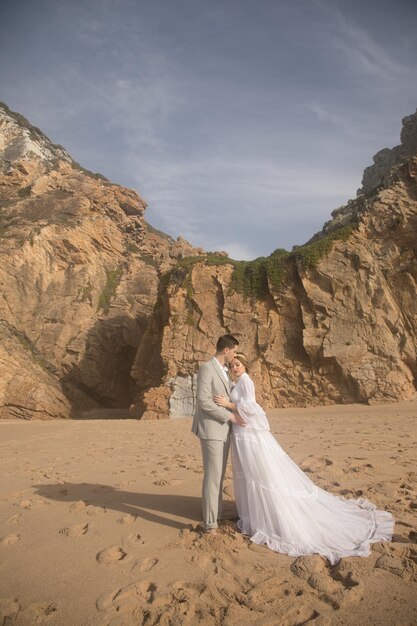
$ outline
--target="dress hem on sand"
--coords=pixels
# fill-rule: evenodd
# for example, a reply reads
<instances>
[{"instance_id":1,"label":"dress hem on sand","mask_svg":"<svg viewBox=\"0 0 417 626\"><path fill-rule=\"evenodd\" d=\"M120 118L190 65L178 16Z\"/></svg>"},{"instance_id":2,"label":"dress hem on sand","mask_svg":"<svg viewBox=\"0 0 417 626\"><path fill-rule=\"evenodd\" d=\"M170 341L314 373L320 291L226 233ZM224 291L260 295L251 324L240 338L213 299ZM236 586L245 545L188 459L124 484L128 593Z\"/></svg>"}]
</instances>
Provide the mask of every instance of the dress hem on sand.
<instances>
[{"instance_id":1,"label":"dress hem on sand","mask_svg":"<svg viewBox=\"0 0 417 626\"><path fill-rule=\"evenodd\" d=\"M277 535L270 537L271 533L261 528L253 529L251 527L249 519L239 519L237 523L238 528L242 534L248 535L252 542L259 545L266 545L269 549L295 557L318 554L328 559L332 565L337 563L342 557L357 556L365 557L370 555L370 544L385 541L390 542L392 538L395 521L391 513L377 509L375 504L363 498L353 499L347 499L341 496L333 496L342 501L351 503L371 512L373 524L368 537L355 548L351 550L339 551L332 550L325 546L313 546L307 544L303 546L292 544L284 541Z\"/></svg>"}]
</instances>

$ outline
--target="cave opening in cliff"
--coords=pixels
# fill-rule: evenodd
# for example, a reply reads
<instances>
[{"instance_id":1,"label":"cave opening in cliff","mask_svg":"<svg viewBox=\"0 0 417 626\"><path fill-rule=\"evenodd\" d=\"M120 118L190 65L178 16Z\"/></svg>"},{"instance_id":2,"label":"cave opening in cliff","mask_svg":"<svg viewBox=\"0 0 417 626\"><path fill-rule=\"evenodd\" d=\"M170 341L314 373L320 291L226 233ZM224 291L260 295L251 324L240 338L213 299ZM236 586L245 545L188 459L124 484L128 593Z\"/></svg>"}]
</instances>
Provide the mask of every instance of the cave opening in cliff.
<instances>
[{"instance_id":1,"label":"cave opening in cliff","mask_svg":"<svg viewBox=\"0 0 417 626\"><path fill-rule=\"evenodd\" d=\"M131 375L133 365L142 333L141 325L134 319L124 315L105 319L101 319L88 332L82 357L70 367L63 381L65 393L72 406L72 413L71 417L87 419L126 419L130 417L128 409L132 403L136 386L136 382Z\"/></svg>"}]
</instances>

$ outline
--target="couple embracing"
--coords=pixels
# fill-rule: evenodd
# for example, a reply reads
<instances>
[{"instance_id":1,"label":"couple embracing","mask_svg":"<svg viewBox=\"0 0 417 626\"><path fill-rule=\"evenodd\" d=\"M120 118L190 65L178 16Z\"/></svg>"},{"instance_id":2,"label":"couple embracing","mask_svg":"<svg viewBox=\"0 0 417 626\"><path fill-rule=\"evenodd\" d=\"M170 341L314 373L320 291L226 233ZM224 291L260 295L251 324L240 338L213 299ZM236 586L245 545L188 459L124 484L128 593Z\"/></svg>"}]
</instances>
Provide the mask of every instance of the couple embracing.
<instances>
[{"instance_id":1,"label":"couple embracing","mask_svg":"<svg viewBox=\"0 0 417 626\"><path fill-rule=\"evenodd\" d=\"M392 540L394 518L389 512L377 510L375 505L364 498L348 499L330 493L318 487L288 456L271 433L266 415L256 400L254 383L249 375L249 363L244 354L238 351L239 341L231 335L223 335L218 340L214 357L200 366L197 382L197 401L192 430L200 438L204 472L202 501L203 507L203 531L215 535L222 515L222 488L230 446L232 450L233 483L238 517L237 528L255 543L268 546L272 550L294 556L317 553L327 558L332 564L347 556L369 556L371 543Z\"/></svg>"}]
</instances>

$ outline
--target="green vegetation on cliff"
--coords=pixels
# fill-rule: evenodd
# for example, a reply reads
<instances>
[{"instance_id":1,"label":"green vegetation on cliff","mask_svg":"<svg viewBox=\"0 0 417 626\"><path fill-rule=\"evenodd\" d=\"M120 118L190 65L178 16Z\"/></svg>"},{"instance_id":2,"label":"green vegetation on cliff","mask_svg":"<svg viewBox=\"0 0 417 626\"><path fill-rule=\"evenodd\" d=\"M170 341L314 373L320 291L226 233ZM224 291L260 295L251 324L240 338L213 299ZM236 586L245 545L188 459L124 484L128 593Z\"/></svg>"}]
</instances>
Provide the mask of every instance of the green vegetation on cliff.
<instances>
[{"instance_id":1,"label":"green vegetation on cliff","mask_svg":"<svg viewBox=\"0 0 417 626\"><path fill-rule=\"evenodd\" d=\"M268 257L259 257L251 261L235 261L230 287L230 290L240 293L248 297L264 298L269 293L269 284L278 289L281 284L287 261L291 255L288 251L281 249L277 249Z\"/></svg>"},{"instance_id":2,"label":"green vegetation on cliff","mask_svg":"<svg viewBox=\"0 0 417 626\"><path fill-rule=\"evenodd\" d=\"M337 240L345 241L349 238L353 231L357 226L357 224L348 224L334 231L322 238L298 248L292 253L300 262L302 268L315 267L320 260L329 254L333 246L333 243Z\"/></svg>"},{"instance_id":3,"label":"green vegetation on cliff","mask_svg":"<svg viewBox=\"0 0 417 626\"><path fill-rule=\"evenodd\" d=\"M218 255L207 253L209 254L204 255L185 257L179 259L176 265L170 270L161 276L160 285L161 289L165 290L169 284L175 284L187 290L187 295L192 296L192 288L190 275L190 271L195 264L200 263L207 265L220 265L233 264L237 263L225 256Z\"/></svg>"},{"instance_id":4,"label":"green vegetation on cliff","mask_svg":"<svg viewBox=\"0 0 417 626\"><path fill-rule=\"evenodd\" d=\"M101 293L100 294L97 309L98 310L102 309L106 315L109 311L111 302L115 297L117 288L121 280L123 273L123 269L119 267L113 270L106 269L106 283Z\"/></svg>"},{"instance_id":5,"label":"green vegetation on cliff","mask_svg":"<svg viewBox=\"0 0 417 626\"><path fill-rule=\"evenodd\" d=\"M285 270L291 261L296 261L301 271L316 266L320 260L329 254L336 240L347 241L357 224L350 224L340 228L317 240L299 247L290 252L283 249L277 249L267 257L259 257L251 261L239 261L223 256L208 253L207 255L188 257L181 258L174 268L161 277L161 288L165 289L170 283L175 284L186 290L187 296L191 299L193 292L190 271L196 263L207 265L233 265L233 271L230 286L230 293L237 292L249 297L261 299L266 297L271 287L277 289L281 286Z\"/></svg>"}]
</instances>

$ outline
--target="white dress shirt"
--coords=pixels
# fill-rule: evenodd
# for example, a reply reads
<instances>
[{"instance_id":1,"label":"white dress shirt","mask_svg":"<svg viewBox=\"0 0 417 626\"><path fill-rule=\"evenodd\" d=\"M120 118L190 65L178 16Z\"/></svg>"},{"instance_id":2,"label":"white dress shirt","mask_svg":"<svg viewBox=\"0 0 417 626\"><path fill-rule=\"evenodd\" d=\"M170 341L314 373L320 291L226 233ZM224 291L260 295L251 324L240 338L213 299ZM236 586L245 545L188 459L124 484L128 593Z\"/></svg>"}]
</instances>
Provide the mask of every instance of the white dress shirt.
<instances>
[{"instance_id":1,"label":"white dress shirt","mask_svg":"<svg viewBox=\"0 0 417 626\"><path fill-rule=\"evenodd\" d=\"M215 359L223 375L227 381L228 383L229 381L228 370L226 366L221 364L215 356Z\"/></svg>"}]
</instances>

